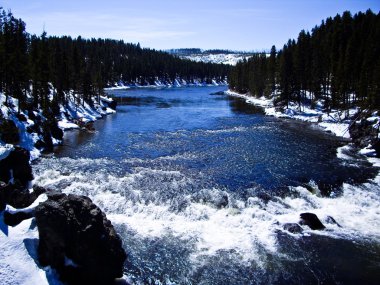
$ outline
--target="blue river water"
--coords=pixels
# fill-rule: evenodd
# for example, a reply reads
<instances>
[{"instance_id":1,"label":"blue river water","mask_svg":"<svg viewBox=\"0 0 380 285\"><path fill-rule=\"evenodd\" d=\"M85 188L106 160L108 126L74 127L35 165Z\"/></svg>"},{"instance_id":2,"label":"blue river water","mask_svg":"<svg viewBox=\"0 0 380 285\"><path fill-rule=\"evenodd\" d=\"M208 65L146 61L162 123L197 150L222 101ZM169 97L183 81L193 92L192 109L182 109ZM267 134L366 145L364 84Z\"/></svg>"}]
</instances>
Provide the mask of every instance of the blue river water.
<instances>
[{"instance_id":1,"label":"blue river water","mask_svg":"<svg viewBox=\"0 0 380 285\"><path fill-rule=\"evenodd\" d=\"M348 142L323 132L311 125L291 120L282 120L265 116L260 109L246 103L241 99L214 94L227 88L218 87L199 87L119 90L109 91L119 102L117 113L95 122L96 132L71 131L66 134L64 146L58 148L53 158L43 158L35 165L36 183L70 193L87 195L104 210L122 237L128 257L124 274L131 284L376 284L379 278L380 248L378 169L362 157L348 153L349 159L337 157L337 149ZM304 226L301 234L293 234L282 229L285 223L297 223L301 212L315 212L326 226L326 230L315 232ZM331 222L329 216L334 218L340 226Z\"/></svg>"}]
</instances>

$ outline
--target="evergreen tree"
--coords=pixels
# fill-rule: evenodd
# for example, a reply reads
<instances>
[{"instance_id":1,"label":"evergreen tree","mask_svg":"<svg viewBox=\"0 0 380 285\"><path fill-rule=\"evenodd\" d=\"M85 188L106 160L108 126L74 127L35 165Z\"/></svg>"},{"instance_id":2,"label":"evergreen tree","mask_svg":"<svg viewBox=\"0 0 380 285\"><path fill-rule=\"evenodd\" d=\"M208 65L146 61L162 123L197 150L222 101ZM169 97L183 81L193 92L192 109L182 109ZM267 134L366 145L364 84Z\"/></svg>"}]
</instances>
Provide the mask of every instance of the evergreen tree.
<instances>
[{"instance_id":1,"label":"evergreen tree","mask_svg":"<svg viewBox=\"0 0 380 285\"><path fill-rule=\"evenodd\" d=\"M229 81L231 89L242 92L248 87L252 95L258 96L262 94L260 87L265 82L279 93L275 101L276 104L288 105L290 101L297 102L301 109L302 104L310 99L313 107L313 101L322 100L327 112L334 108L345 112L354 105L358 104L363 108L379 110L380 96L379 92L380 24L380 15L369 10L365 13L359 13L353 16L348 12L327 19L313 29L311 33L305 31L301 31L296 41L291 39L277 54L272 46L270 58L265 60L256 55L246 62L239 63L230 73Z\"/></svg>"}]
</instances>

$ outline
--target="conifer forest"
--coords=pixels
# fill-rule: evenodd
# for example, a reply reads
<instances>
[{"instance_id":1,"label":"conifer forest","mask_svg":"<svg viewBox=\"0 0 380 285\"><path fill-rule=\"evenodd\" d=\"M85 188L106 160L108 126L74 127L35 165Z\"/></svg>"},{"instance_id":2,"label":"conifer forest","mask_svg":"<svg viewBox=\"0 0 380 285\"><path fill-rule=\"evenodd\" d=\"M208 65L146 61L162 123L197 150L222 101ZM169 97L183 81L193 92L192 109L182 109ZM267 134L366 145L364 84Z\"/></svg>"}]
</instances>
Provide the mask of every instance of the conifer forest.
<instances>
[{"instance_id":1,"label":"conifer forest","mask_svg":"<svg viewBox=\"0 0 380 285\"><path fill-rule=\"evenodd\" d=\"M266 52L256 54L251 58L238 64L231 72L229 79L230 88L241 93L250 92L254 97L269 96L277 94L275 101L277 105L287 106L290 102L297 102L300 107L308 100L316 101L320 99L324 100L324 107L327 112L332 108L344 111L353 106L357 106L374 110L380 110L380 45L380 15L369 10L365 13L359 12L353 16L348 12L328 18L309 32L301 31L297 39L289 40L282 49L277 51L275 45L271 48L269 56Z\"/></svg>"}]
</instances>

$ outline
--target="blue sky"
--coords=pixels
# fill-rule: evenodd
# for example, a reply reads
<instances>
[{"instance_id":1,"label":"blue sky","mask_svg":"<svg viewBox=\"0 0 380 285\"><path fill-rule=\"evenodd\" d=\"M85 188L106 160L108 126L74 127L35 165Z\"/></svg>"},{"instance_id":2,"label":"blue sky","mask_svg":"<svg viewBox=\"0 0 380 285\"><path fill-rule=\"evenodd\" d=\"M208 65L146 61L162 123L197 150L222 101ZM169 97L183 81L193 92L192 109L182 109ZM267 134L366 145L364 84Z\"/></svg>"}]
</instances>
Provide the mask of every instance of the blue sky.
<instances>
[{"instance_id":1,"label":"blue sky","mask_svg":"<svg viewBox=\"0 0 380 285\"><path fill-rule=\"evenodd\" d=\"M15 16L26 21L28 33L42 34L44 26L48 35L70 35L74 37L80 35L86 38L97 37L119 39L135 43L140 42L141 46L159 49L197 47L205 49L216 48L239 50L258 50L269 49L274 44L280 49L289 38L296 38L301 29L310 30L324 19L349 9L353 14L359 11L366 11L369 7L377 14L380 9L380 0L232 0L228 1L220 0L187 1L175 0L110 0L106 1L94 0L62 0L58 1L54 0L1 0L0 5L6 9L11 9Z\"/></svg>"}]
</instances>

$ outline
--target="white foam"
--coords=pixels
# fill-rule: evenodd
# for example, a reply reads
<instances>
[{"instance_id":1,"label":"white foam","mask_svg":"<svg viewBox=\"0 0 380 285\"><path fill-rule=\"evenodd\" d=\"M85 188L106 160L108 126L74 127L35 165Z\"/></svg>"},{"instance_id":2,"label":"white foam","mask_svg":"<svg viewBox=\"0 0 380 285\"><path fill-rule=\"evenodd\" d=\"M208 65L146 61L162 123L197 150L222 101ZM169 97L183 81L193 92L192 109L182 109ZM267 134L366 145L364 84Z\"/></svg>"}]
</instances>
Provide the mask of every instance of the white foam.
<instances>
[{"instance_id":1,"label":"white foam","mask_svg":"<svg viewBox=\"0 0 380 285\"><path fill-rule=\"evenodd\" d=\"M107 161L82 159L78 160L62 159L64 160L51 160L46 170L40 171L36 181L43 186L51 187L57 183L64 193L86 194L107 213L107 217L115 224L124 225L143 238L159 238L170 234L185 241L191 239L197 242L192 256L195 260L199 256L216 254L220 250L234 250L240 257L242 261L255 260L259 265L261 258L258 250L263 249L269 252L277 252L277 243L276 232L282 229L283 223L297 223L301 212L314 212L323 222L331 215L342 227L326 223L327 231L314 231L303 225L304 232L348 239L359 239L364 238L380 241L380 192L379 188L380 176L362 186L343 185L343 194L336 198L330 198L311 193L304 187L289 188L296 194L284 198L276 197L267 203L254 196L245 201L230 198L230 207L219 209L207 201L191 199L191 193L181 191L190 188L194 181L179 171L168 171L139 167L133 168L132 172L118 176L98 170L90 174L83 171L81 165L103 163ZM62 162L73 164L79 163L79 167L69 175L61 175L56 169L60 167ZM173 211L172 206L173 200L180 197L187 202L187 206L177 211ZM203 189L212 196L221 194L223 190L213 189Z\"/></svg>"},{"instance_id":2,"label":"white foam","mask_svg":"<svg viewBox=\"0 0 380 285\"><path fill-rule=\"evenodd\" d=\"M205 130L206 133L213 134L226 133L239 132L243 132L247 130L249 128L243 127L235 127L231 128L222 129L212 130Z\"/></svg>"}]
</instances>

